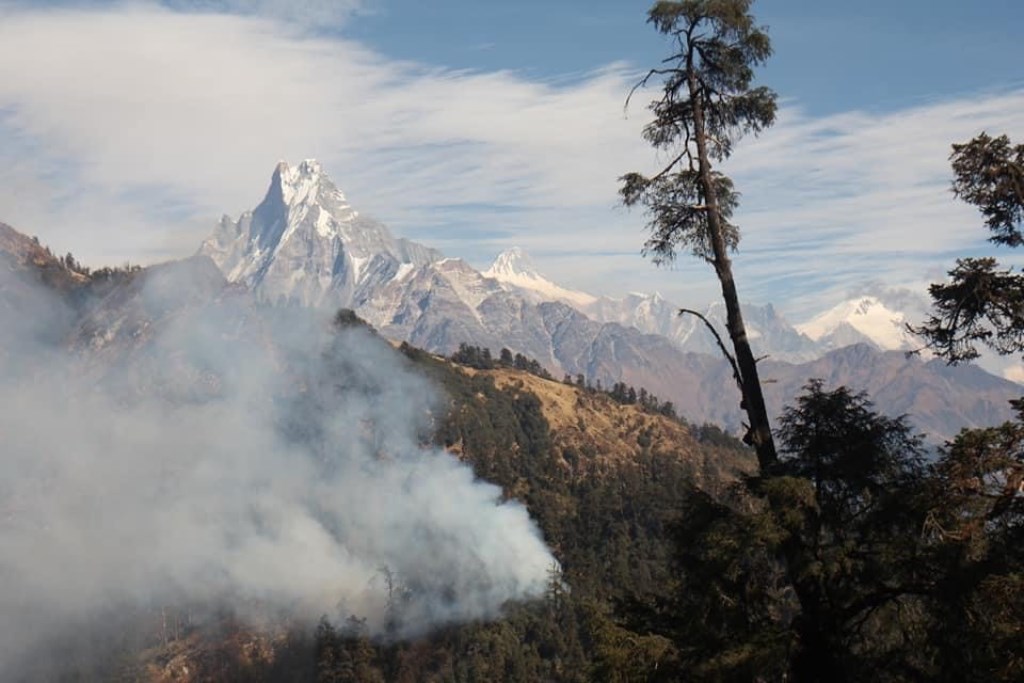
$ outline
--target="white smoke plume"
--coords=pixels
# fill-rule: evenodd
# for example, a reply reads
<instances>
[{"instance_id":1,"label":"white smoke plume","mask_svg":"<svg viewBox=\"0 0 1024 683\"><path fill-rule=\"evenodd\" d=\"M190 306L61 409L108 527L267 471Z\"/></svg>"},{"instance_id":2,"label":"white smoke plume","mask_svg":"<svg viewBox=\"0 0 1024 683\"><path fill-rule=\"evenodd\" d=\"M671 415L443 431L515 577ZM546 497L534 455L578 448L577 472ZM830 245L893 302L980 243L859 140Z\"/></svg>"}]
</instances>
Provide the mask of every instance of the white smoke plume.
<instances>
[{"instance_id":1,"label":"white smoke plume","mask_svg":"<svg viewBox=\"0 0 1024 683\"><path fill-rule=\"evenodd\" d=\"M384 342L364 329L333 330L326 319L307 310L263 308L228 288L203 304L203 275L210 263L159 267L141 277L134 293L108 297L79 329L56 329L69 321L62 304L46 292L31 291L30 307L0 304L0 674L23 652L39 646L59 628L109 610L186 604L269 611L299 620L365 618L371 632L414 635L441 624L496 617L506 602L540 595L554 560L522 505L502 501L499 488L475 479L470 469L449 454L423 446L437 408L436 392ZM0 266L0 300L6 290Z\"/></svg>"}]
</instances>

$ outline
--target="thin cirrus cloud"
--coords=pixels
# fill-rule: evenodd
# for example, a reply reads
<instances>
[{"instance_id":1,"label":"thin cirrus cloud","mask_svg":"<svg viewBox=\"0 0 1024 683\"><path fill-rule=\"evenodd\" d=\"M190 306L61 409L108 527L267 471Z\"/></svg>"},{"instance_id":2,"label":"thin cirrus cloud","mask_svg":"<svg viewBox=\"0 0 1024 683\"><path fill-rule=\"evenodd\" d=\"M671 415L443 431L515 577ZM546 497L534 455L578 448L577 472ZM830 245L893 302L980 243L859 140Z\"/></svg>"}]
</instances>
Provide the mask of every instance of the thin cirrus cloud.
<instances>
[{"instance_id":1,"label":"thin cirrus cloud","mask_svg":"<svg viewBox=\"0 0 1024 683\"><path fill-rule=\"evenodd\" d=\"M732 161L738 181L745 194L743 222L747 229L744 247L751 257L743 262L752 277L781 276L790 269L808 285L794 291L789 308L800 309L802 300L812 307L819 298L835 300L871 280L881 279L895 285L919 284L937 276L958 255L983 249L985 234L976 210L956 200L950 191L950 143L964 141L985 130L1019 139L1024 135L1024 91L972 93L891 113L851 112L819 119L806 118L796 107L785 108L776 127L762 138L742 147ZM800 259L788 258L798 252Z\"/></svg>"},{"instance_id":2,"label":"thin cirrus cloud","mask_svg":"<svg viewBox=\"0 0 1024 683\"><path fill-rule=\"evenodd\" d=\"M643 216L617 207L617 177L625 171L655 168L657 160L638 135L647 115L639 99L626 113L622 106L637 69L617 62L571 81L546 81L511 72L457 71L390 59L355 41L307 30L344 21L369 8L361 2L291 4L267 0L180 0L172 8L143 4L38 9L8 5L0 37L0 218L90 263L168 258L191 253L220 213L236 214L258 202L276 160L317 156L356 206L390 224L395 231L482 265L500 249L517 244L528 249L549 274L571 286L612 294L652 288L683 302L713 297L716 284L706 269L682 259L676 270L656 269L640 259ZM777 125L760 138L742 143L728 166L744 196L738 219L745 233L737 263L747 297L803 314L871 278L898 284L920 281L957 250L976 247L985 237L972 210L957 204L948 193L948 145L986 129L1020 138L1024 132L1024 91L972 93L895 112L851 112L818 119L804 114L796 103L785 103Z\"/></svg>"},{"instance_id":3,"label":"thin cirrus cloud","mask_svg":"<svg viewBox=\"0 0 1024 683\"><path fill-rule=\"evenodd\" d=\"M0 29L0 98L4 136L43 152L23 163L38 166L45 155L47 168L19 175L55 176L71 188L61 194L108 195L113 200L146 204L150 190L181 201L205 228L220 211L236 212L255 203L277 159L319 156L358 205L402 227L440 223L431 207L506 205L531 209L543 206L609 204L614 194L614 172L604 177L609 164L592 165L593 154L614 155L637 146L621 111L622 72L612 67L568 88L528 81L509 73L453 72L388 60L350 41L306 37L279 23L256 18L174 12L151 6L135 6L117 11L23 12L7 18ZM153 239L143 227L108 226L90 255L102 258L102 243Z\"/></svg>"},{"instance_id":4,"label":"thin cirrus cloud","mask_svg":"<svg viewBox=\"0 0 1024 683\"><path fill-rule=\"evenodd\" d=\"M356 15L371 11L362 0L166 0L164 4L170 8L185 12L205 12L221 14L233 14L268 17L308 29L323 29L336 30Z\"/></svg>"}]
</instances>

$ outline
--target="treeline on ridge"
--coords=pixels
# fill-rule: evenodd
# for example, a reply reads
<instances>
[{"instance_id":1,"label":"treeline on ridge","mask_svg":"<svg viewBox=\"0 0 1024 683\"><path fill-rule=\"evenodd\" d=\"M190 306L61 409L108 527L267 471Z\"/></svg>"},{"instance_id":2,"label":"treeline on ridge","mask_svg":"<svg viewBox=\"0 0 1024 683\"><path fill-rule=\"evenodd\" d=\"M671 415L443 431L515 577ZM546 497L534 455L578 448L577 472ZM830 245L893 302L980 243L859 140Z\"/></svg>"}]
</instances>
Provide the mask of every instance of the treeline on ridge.
<instances>
[{"instance_id":1,"label":"treeline on ridge","mask_svg":"<svg viewBox=\"0 0 1024 683\"><path fill-rule=\"evenodd\" d=\"M616 382L610 387L603 387L600 378L593 383L583 374L579 373L573 378L570 374L566 374L562 381L565 385L573 386L590 393L604 393L617 403L624 405L635 405L644 411L653 414L658 414L686 424L685 420L678 415L672 401L663 401L642 387L639 390L623 382ZM525 356L521 353L515 353L504 347L496 358L488 347L481 347L464 342L448 357L451 361L470 368L485 370L503 368L520 370L548 380L554 380L553 375L545 369L539 361Z\"/></svg>"}]
</instances>

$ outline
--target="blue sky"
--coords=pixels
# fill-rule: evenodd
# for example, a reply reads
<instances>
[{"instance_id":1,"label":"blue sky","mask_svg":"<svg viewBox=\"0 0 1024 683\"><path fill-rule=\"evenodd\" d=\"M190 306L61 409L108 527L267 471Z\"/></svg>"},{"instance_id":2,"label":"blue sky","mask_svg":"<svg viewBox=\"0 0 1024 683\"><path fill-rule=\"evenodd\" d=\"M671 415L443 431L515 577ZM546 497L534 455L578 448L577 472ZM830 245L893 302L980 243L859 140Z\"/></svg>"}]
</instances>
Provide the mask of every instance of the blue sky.
<instances>
[{"instance_id":1,"label":"blue sky","mask_svg":"<svg viewBox=\"0 0 1024 683\"><path fill-rule=\"evenodd\" d=\"M1010 27L1024 27L1024 4L1016 0L861 0L857 2L824 2L812 0L762 0L754 5L759 22L769 27L776 51L761 77L785 98L795 99L816 115L858 108L887 109L911 105L940 95L1014 84L1024 87L1019 34ZM541 78L557 78L589 71L620 59L637 65L650 64L664 55L659 38L643 20L650 3L637 0L552 1L528 0L513 3L449 2L429 3L389 0L375 4L343 32L374 46L386 55L454 68L519 70Z\"/></svg>"},{"instance_id":2,"label":"blue sky","mask_svg":"<svg viewBox=\"0 0 1024 683\"><path fill-rule=\"evenodd\" d=\"M258 203L277 161L317 157L356 207L388 223L394 231L484 267L503 248L522 245L552 280L605 295L657 290L679 304L698 305L716 296L716 282L706 267L683 259L675 269L657 269L638 255L644 239L643 215L616 206L617 177L626 171L653 169L659 159L640 140L644 97L624 113L622 103L637 74L664 54L664 43L645 22L646 1L413 2L386 0L176 0L166 2L0 2L0 219L90 263L149 262L191 254L222 213L234 215ZM948 145L987 129L1024 141L1024 85L1019 27L1024 26L1024 3L1009 0L851 3L763 0L753 10L772 35L776 54L760 76L783 102L777 125L757 140L744 141L726 167L744 195L738 221L744 233L736 265L743 298L774 304L797 322L867 285L923 288L962 254L989 252L978 216L949 196Z\"/></svg>"}]
</instances>

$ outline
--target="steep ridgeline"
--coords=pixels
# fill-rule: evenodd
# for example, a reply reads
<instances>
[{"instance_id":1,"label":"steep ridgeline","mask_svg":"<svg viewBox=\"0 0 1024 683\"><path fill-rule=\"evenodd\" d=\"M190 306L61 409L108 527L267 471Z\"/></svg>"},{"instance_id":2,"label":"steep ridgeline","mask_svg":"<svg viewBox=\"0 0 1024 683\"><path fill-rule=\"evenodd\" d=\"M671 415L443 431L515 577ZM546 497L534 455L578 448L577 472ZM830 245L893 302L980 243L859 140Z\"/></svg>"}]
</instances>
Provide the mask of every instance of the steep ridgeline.
<instances>
[{"instance_id":1,"label":"steep ridgeline","mask_svg":"<svg viewBox=\"0 0 1024 683\"><path fill-rule=\"evenodd\" d=\"M467 343L497 351L503 347L539 361L556 376L582 374L607 386L619 382L642 388L673 401L687 418L699 422L710 419L739 429L738 397L710 335L695 316L677 316L678 306L657 295L630 295L622 299L600 298L559 285L541 274L521 249L506 250L485 272L419 244L393 237L383 225L359 215L314 160L294 166L278 165L263 203L234 222L225 217L199 251L214 260L229 281L251 288L261 299L274 303L285 301L328 308L350 307L384 335L444 355ZM896 365L882 351L907 345L900 332L908 302L858 300L857 305L843 306L800 330L791 325L770 305L745 307L755 353L784 368L787 379L773 389L775 410L792 400L801 384L811 377L831 377L828 352L849 342L869 345L858 357L863 371L848 376L852 389L876 391L889 371L911 395L927 385L947 388L926 403L928 415L919 418L918 426L945 437L967 424L998 423L1010 415L1002 402L1019 394L1018 386L1005 381L992 391L991 412L980 415L968 392L957 389L969 377L946 373L939 382L937 366L912 359ZM913 406L897 400L890 405L885 393L878 397L880 409L898 414ZM720 329L724 329L724 310L715 303L702 312Z\"/></svg>"},{"instance_id":2,"label":"steep ridgeline","mask_svg":"<svg viewBox=\"0 0 1024 683\"><path fill-rule=\"evenodd\" d=\"M250 287L262 300L333 308L350 307L386 336L436 352L449 353L465 342L498 350L504 346L540 361L554 373L582 374L606 382L624 381L667 397L681 392L679 385L662 371L679 363L682 351L669 339L614 322L598 322L577 309L595 298L559 287L541 277L521 252L511 252L483 274L460 259L444 258L439 252L406 240L393 238L383 225L358 215L316 162L307 160L295 167L279 163L262 204L236 221L224 218L198 252L213 259L229 281ZM526 285L545 290L543 294L531 294Z\"/></svg>"},{"instance_id":3,"label":"steep ridgeline","mask_svg":"<svg viewBox=\"0 0 1024 683\"><path fill-rule=\"evenodd\" d=\"M598 299L587 293L562 287L540 274L527 253L519 247L513 247L502 252L482 275L516 288L520 294L536 302L547 301L561 301L585 311L591 305L597 303Z\"/></svg>"},{"instance_id":4,"label":"steep ridgeline","mask_svg":"<svg viewBox=\"0 0 1024 683\"><path fill-rule=\"evenodd\" d=\"M384 225L357 214L316 161L307 160L294 167L279 163L262 204L233 221L225 216L198 252L213 259L228 280L250 287L265 301L353 309L386 335L438 352L451 352L463 341L496 349L507 347L541 361L554 372L581 373L604 382L625 381L643 384L667 396L677 392L658 369L680 352L717 353L712 340L696 318L676 316L678 307L657 295L631 295L623 299L600 298L561 286L544 277L520 248L503 252L489 269L481 273L462 260L446 258L435 250L391 235ZM821 347L794 330L770 307L747 307L752 333L760 342L759 353L798 363L819 356ZM705 312L714 323L721 324L724 312L714 305Z\"/></svg>"},{"instance_id":5,"label":"steep ridgeline","mask_svg":"<svg viewBox=\"0 0 1024 683\"><path fill-rule=\"evenodd\" d=\"M912 351L920 349L921 341L908 332L907 325L919 325L928 315L928 301L922 294L906 289L884 289L874 286L801 324L792 325L771 305L743 305L743 313L755 355L769 360L798 365L815 361L834 351L856 345L864 345L877 352ZM631 293L621 298L598 297L562 287L541 275L521 249L513 248L502 253L486 273L534 301L559 301L572 306L596 322L618 324L669 339L682 351L719 357L720 352L707 328L695 315L679 315L680 306L657 294ZM987 372L1018 382L1024 377L1024 368L1010 358L985 353L977 364ZM724 335L726 325L724 305L719 301L698 311Z\"/></svg>"},{"instance_id":6,"label":"steep ridgeline","mask_svg":"<svg viewBox=\"0 0 1024 683\"><path fill-rule=\"evenodd\" d=\"M926 301L919 297L905 296L899 301L891 301L875 295L866 295L845 301L798 326L799 331L831 350L859 343L868 343L885 350L908 350L918 348L921 344L906 329L906 323L918 323L927 314Z\"/></svg>"},{"instance_id":7,"label":"steep ridgeline","mask_svg":"<svg viewBox=\"0 0 1024 683\"><path fill-rule=\"evenodd\" d=\"M315 306L323 304L356 308L371 298L390 282L401 279L415 269L442 258L438 252L407 240L393 238L385 225L359 215L314 160L306 160L293 168L282 162L275 170L265 198L253 211L243 213L236 222L224 215L209 239L201 246L199 253L210 257L230 281L245 284L270 302L289 301Z\"/></svg>"},{"instance_id":8,"label":"steep ridgeline","mask_svg":"<svg viewBox=\"0 0 1024 683\"><path fill-rule=\"evenodd\" d=\"M245 284L266 301L351 308L389 335L439 351L449 351L466 341L497 347L508 346L543 361L554 370L586 372L588 368L563 360L541 318L564 321L569 315L558 307L545 315L532 307L547 303L569 306L596 323L617 325L668 339L683 352L718 354L712 339L696 316L678 316L679 306L658 295L632 293L622 298L599 297L561 286L541 274L524 251L515 247L500 254L488 269L480 273L460 259L445 259L440 252L407 240L394 238L385 226L356 212L316 161L306 160L293 168L282 162L274 171L269 189L260 205L233 221L225 215L199 253L211 257L229 281ZM884 350L909 349L913 343L902 327L910 315L871 296L848 301L801 326L793 327L771 306L746 305L744 312L757 355L797 364L818 358L831 349L862 342ZM718 302L701 311L712 323L724 330L724 308ZM914 314L920 314L920 302L911 302ZM622 334L609 327L604 333Z\"/></svg>"},{"instance_id":9,"label":"steep ridgeline","mask_svg":"<svg viewBox=\"0 0 1024 683\"><path fill-rule=\"evenodd\" d=\"M620 299L603 297L584 310L596 320L626 324L646 332L665 335L686 352L719 355L720 351L703 323L693 315L679 315L679 306L666 300L657 293L652 295L635 293ZM766 356L790 362L804 362L820 356L825 351L822 347L790 325L771 304L761 306L743 304L743 314L754 351L759 356ZM723 335L726 328L724 304L715 302L700 311Z\"/></svg>"},{"instance_id":10,"label":"steep ridgeline","mask_svg":"<svg viewBox=\"0 0 1024 683\"><path fill-rule=\"evenodd\" d=\"M909 350L919 346L905 328L905 323L922 321L926 313L926 301L912 292L899 290L882 296L866 295L847 300L801 325L792 325L771 305L743 305L744 317L756 355L792 363L801 363L819 358L829 351L853 344L867 344L879 350ZM512 248L500 254L485 274L498 280L534 301L561 301L574 307L595 321L633 327L645 333L664 336L676 343L682 351L718 355L719 351L704 325L696 316L679 314L680 304L667 300L658 293L630 293L621 298L599 297L562 287L539 273L527 254L521 248ZM722 302L714 302L698 311L724 333L725 327L725 311Z\"/></svg>"}]
</instances>

